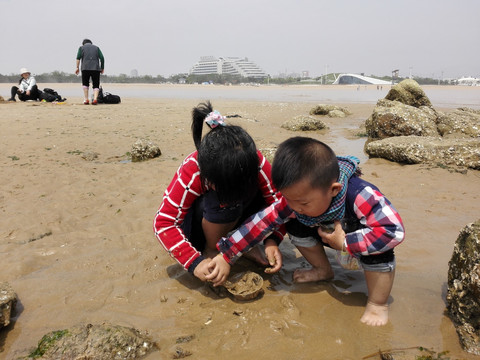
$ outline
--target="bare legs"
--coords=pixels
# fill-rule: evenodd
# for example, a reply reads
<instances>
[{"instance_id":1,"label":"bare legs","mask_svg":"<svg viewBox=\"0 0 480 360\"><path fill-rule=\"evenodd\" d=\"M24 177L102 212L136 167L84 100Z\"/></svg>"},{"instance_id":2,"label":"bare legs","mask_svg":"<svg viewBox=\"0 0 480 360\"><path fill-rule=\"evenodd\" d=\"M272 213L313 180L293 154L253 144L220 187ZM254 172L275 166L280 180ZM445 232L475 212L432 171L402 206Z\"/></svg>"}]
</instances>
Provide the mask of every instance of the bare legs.
<instances>
[{"instance_id":1,"label":"bare legs","mask_svg":"<svg viewBox=\"0 0 480 360\"><path fill-rule=\"evenodd\" d=\"M83 86L84 98L84 103L88 103L89 87L85 86Z\"/></svg>"},{"instance_id":2,"label":"bare legs","mask_svg":"<svg viewBox=\"0 0 480 360\"><path fill-rule=\"evenodd\" d=\"M89 87L83 86L84 98L84 103L88 104L89 100ZM94 90L93 88L93 101L97 101L98 96L99 92L99 88L95 88Z\"/></svg>"},{"instance_id":3,"label":"bare legs","mask_svg":"<svg viewBox=\"0 0 480 360\"><path fill-rule=\"evenodd\" d=\"M377 326L385 325L388 321L388 300L393 284L395 274L395 270L391 272L382 272L364 271L368 292L368 300L366 308L363 315L360 320L362 322L368 325Z\"/></svg>"},{"instance_id":4,"label":"bare legs","mask_svg":"<svg viewBox=\"0 0 480 360\"><path fill-rule=\"evenodd\" d=\"M394 282L395 271L389 272L382 272L364 271L368 292L368 301L364 312L360 320L361 322L371 326L381 326L387 324L388 320L388 299ZM334 274L329 261L326 255L324 248L320 243L312 247L303 247L297 246L297 248L304 257L313 267L309 269L296 269L293 275L293 280L298 283L312 282L333 279Z\"/></svg>"},{"instance_id":5,"label":"bare legs","mask_svg":"<svg viewBox=\"0 0 480 360\"><path fill-rule=\"evenodd\" d=\"M297 246L297 248L307 261L312 265L312 269L296 269L293 275L293 280L298 283L311 282L325 280L330 280L334 278L334 274L329 261L326 255L323 245L319 244L312 247L305 247Z\"/></svg>"}]
</instances>

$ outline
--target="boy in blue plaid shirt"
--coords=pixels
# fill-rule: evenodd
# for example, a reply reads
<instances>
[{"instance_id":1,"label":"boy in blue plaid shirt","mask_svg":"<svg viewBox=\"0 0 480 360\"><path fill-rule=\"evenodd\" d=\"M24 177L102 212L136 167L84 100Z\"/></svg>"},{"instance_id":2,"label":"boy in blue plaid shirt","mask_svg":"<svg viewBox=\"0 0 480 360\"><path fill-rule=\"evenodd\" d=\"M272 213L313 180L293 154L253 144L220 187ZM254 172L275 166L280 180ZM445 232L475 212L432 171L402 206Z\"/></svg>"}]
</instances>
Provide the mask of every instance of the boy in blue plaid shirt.
<instances>
[{"instance_id":1,"label":"boy in blue plaid shirt","mask_svg":"<svg viewBox=\"0 0 480 360\"><path fill-rule=\"evenodd\" d=\"M337 157L331 148L317 140L304 137L294 137L283 142L276 152L272 170L273 183L283 195L282 199L249 218L234 234L227 238L223 238L216 244L221 253L213 259L209 266L212 272L206 277L216 285L222 284L228 276L231 266L243 253L262 240L281 225L285 224L292 242L312 266L308 269L297 269L293 276L295 282L307 282L332 279L334 274L325 252L324 246L348 253L359 261L364 271L368 290L368 299L365 311L361 319L363 323L374 326L385 325L388 321L388 300L393 284L395 269L395 258L393 248L404 240L404 228L400 216L394 207L378 188L359 177L358 159L354 157ZM325 230L329 226L333 228L333 232Z\"/></svg>"}]
</instances>

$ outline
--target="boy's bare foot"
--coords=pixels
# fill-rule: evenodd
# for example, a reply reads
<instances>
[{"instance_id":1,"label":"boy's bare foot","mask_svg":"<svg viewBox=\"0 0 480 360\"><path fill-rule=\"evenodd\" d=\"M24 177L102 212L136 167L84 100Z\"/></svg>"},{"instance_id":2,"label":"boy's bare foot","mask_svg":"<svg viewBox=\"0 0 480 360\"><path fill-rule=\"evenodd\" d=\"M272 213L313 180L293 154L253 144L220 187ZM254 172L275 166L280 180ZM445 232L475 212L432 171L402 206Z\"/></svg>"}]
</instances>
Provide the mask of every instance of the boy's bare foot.
<instances>
[{"instance_id":1,"label":"boy's bare foot","mask_svg":"<svg viewBox=\"0 0 480 360\"><path fill-rule=\"evenodd\" d=\"M254 247L244 254L245 257L264 266L269 266L269 263L264 253L259 247L260 246L254 246Z\"/></svg>"},{"instance_id":2,"label":"boy's bare foot","mask_svg":"<svg viewBox=\"0 0 480 360\"><path fill-rule=\"evenodd\" d=\"M309 269L298 269L294 271L293 278L294 282L299 283L322 281L330 280L334 278L334 271L330 268L326 269L322 268L317 268L313 267Z\"/></svg>"},{"instance_id":3,"label":"boy's bare foot","mask_svg":"<svg viewBox=\"0 0 480 360\"><path fill-rule=\"evenodd\" d=\"M369 301L368 300L365 311L360 320L361 322L371 326L382 326L387 324L388 320L388 304L382 305L376 304Z\"/></svg>"}]
</instances>

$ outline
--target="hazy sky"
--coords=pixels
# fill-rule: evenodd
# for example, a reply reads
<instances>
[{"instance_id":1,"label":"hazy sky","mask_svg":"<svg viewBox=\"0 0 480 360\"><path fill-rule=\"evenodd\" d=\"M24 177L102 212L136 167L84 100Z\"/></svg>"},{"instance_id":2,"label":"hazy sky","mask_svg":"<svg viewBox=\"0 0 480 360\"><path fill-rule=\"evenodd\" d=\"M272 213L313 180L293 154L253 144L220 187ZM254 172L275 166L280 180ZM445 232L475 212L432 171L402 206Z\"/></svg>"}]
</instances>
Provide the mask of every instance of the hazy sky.
<instances>
[{"instance_id":1,"label":"hazy sky","mask_svg":"<svg viewBox=\"0 0 480 360\"><path fill-rule=\"evenodd\" d=\"M201 56L220 56L247 57L272 76L282 73L309 71L310 76L319 76L327 72L343 72L388 75L395 69L400 69L400 76L415 76L445 78L468 76L480 77L480 0L240 0L175 0L100 0L86 1L0 0L0 29L1 39L0 74L18 73L20 67L27 67L33 74L56 71L73 72L75 68L75 57L82 40L88 38L101 48L106 60L105 74L117 75L123 73L129 75L134 68L141 75L169 75L188 72Z\"/></svg>"}]
</instances>

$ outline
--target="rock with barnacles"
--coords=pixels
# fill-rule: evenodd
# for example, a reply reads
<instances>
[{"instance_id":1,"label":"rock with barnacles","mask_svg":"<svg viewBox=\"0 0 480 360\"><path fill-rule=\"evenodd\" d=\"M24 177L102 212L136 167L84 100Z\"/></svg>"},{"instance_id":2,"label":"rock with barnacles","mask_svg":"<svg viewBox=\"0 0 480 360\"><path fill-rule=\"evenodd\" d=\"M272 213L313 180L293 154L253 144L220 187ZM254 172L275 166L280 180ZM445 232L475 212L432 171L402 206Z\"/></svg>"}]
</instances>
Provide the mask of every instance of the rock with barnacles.
<instances>
[{"instance_id":1,"label":"rock with barnacles","mask_svg":"<svg viewBox=\"0 0 480 360\"><path fill-rule=\"evenodd\" d=\"M447 308L448 313L454 324L462 346L466 351L473 354L480 355L480 220L477 221L464 227L461 231L456 241L452 257L449 263L448 277Z\"/></svg>"},{"instance_id":2,"label":"rock with barnacles","mask_svg":"<svg viewBox=\"0 0 480 360\"><path fill-rule=\"evenodd\" d=\"M151 141L146 139L139 139L133 144L131 152L131 157L133 162L137 162L146 160L151 159L157 157L161 155L161 151L159 147Z\"/></svg>"},{"instance_id":3,"label":"rock with barnacles","mask_svg":"<svg viewBox=\"0 0 480 360\"><path fill-rule=\"evenodd\" d=\"M310 115L320 115L332 117L346 117L346 116L351 114L351 112L346 108L335 105L325 104L321 104L316 106L310 110Z\"/></svg>"},{"instance_id":4,"label":"rock with barnacles","mask_svg":"<svg viewBox=\"0 0 480 360\"><path fill-rule=\"evenodd\" d=\"M410 164L430 164L438 166L467 168L468 169L480 170L480 139L447 139L440 137L399 136L368 142L365 146L365 152L372 158L382 158L399 163Z\"/></svg>"},{"instance_id":5,"label":"rock with barnacles","mask_svg":"<svg viewBox=\"0 0 480 360\"><path fill-rule=\"evenodd\" d=\"M9 325L12 314L14 312L17 301L17 296L11 287L7 282L1 282L0 285L0 329Z\"/></svg>"},{"instance_id":6,"label":"rock with barnacles","mask_svg":"<svg viewBox=\"0 0 480 360\"><path fill-rule=\"evenodd\" d=\"M420 107L425 106L430 107L432 106L431 102L423 90L415 80L411 79L406 79L397 84L392 87L384 99L400 102L407 105L415 107Z\"/></svg>"},{"instance_id":7,"label":"rock with barnacles","mask_svg":"<svg viewBox=\"0 0 480 360\"><path fill-rule=\"evenodd\" d=\"M293 131L312 131L326 129L327 127L325 123L321 120L311 116L307 116L299 115L290 120L288 120L281 125L282 128Z\"/></svg>"},{"instance_id":8,"label":"rock with barnacles","mask_svg":"<svg viewBox=\"0 0 480 360\"><path fill-rule=\"evenodd\" d=\"M120 359L124 360L135 359L140 359L144 357L149 353L158 349L156 344L144 333L132 328L108 324L95 325L89 324L81 324L68 329L53 331L43 336L37 345L39 346L23 359L108 359Z\"/></svg>"}]
</instances>

